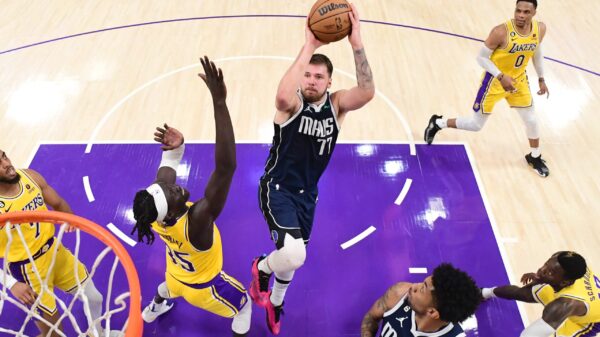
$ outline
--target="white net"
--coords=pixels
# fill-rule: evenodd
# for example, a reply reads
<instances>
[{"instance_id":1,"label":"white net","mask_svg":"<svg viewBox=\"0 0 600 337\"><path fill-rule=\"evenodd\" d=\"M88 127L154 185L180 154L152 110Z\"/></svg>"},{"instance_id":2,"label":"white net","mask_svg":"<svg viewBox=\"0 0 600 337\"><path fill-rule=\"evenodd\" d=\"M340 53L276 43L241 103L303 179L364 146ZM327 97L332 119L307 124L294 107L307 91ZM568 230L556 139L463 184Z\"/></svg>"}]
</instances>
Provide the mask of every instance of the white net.
<instances>
[{"instance_id":1,"label":"white net","mask_svg":"<svg viewBox=\"0 0 600 337\"><path fill-rule=\"evenodd\" d=\"M87 265L89 276L82 281L78 263L73 263L73 275L76 281L76 286L68 291L71 296L62 296L65 300L55 294L56 288L52 291L48 285L54 275L58 249L62 244L64 234L69 225L63 223L54 239L54 243L44 247L37 252L31 252L21 229L21 224L7 222L1 230L5 232L7 240L6 245L0 245L0 249L4 249L2 270L3 274L2 287L0 294L0 335L17 336L39 335L39 330L30 323L37 321L42 323L49 327L48 336L56 335L66 337L68 330L81 337L88 336L124 336L127 327L128 319L122 317L115 323L114 316L126 310L130 292L126 291L112 298L113 294L113 286L120 261L116 253L112 259L112 263L102 261L113 252L112 247L106 247L98 253L91 267ZM24 304L13 296L7 286L10 268L7 259L12 240L19 240L26 252L28 258L20 263L29 264L29 275L41 285L34 303L30 307ZM51 296L59 309L57 322L51 323L43 317L38 309L44 296ZM102 298L94 297L92 302L88 295L98 294L90 289L94 289L93 282L95 275L108 280L102 282L103 289L106 282L106 291ZM81 236L81 230L77 227L74 233L70 234L75 236L75 242L74 247L71 251L76 260L80 262ZM41 274L35 260L45 254L47 259L51 258L47 272ZM22 322L14 321L23 318ZM103 300L103 304L99 304L99 300ZM63 331L58 327L62 325ZM88 250L86 256L90 255Z\"/></svg>"}]
</instances>

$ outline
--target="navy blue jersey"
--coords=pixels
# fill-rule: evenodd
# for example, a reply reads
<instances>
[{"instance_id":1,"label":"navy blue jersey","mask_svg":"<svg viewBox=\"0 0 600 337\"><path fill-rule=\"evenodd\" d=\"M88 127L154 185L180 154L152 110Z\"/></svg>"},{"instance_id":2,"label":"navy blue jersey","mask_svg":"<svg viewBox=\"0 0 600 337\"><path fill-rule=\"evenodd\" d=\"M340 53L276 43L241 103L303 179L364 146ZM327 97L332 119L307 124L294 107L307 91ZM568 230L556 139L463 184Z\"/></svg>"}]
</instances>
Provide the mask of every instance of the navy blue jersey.
<instances>
[{"instance_id":1,"label":"navy blue jersey","mask_svg":"<svg viewBox=\"0 0 600 337\"><path fill-rule=\"evenodd\" d=\"M328 164L335 147L339 131L336 113L333 106L329 92L326 93L327 97L320 106L303 101L302 95L298 92L301 102L301 108L287 121L280 125L274 124L275 131L263 178L288 187L306 189L315 187Z\"/></svg>"},{"instance_id":2,"label":"navy blue jersey","mask_svg":"<svg viewBox=\"0 0 600 337\"><path fill-rule=\"evenodd\" d=\"M382 328L380 337L465 337L466 335L460 325L451 323L437 331L428 333L419 331L416 326L415 321L415 313L411 308L405 296L405 297L400 300L396 306L385 313L382 323Z\"/></svg>"}]
</instances>

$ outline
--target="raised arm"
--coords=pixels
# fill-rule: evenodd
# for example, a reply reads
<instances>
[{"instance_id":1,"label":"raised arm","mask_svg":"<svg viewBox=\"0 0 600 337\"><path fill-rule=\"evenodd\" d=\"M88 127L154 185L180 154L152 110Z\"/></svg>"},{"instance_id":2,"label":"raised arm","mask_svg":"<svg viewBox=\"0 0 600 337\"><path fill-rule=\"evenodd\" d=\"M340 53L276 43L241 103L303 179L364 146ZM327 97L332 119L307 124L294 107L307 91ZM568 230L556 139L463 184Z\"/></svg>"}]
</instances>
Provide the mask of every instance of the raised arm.
<instances>
[{"instance_id":1,"label":"raised arm","mask_svg":"<svg viewBox=\"0 0 600 337\"><path fill-rule=\"evenodd\" d=\"M361 37L360 30L360 20L358 12L354 4L351 4L352 11L349 14L352 25L352 30L348 38L353 50L356 70L357 85L349 90L341 90L336 92L334 100L338 100L339 114L343 114L349 111L355 110L360 108L370 101L371 101L375 93L375 87L373 79L373 75L369 64Z\"/></svg>"},{"instance_id":2,"label":"raised arm","mask_svg":"<svg viewBox=\"0 0 600 337\"><path fill-rule=\"evenodd\" d=\"M377 300L365 315L362 321L361 328L361 337L374 337L377 332L379 327L379 322L383 319L384 313L394 307L407 292L411 284L402 282L394 285L387 290L382 297Z\"/></svg>"},{"instance_id":3,"label":"raised arm","mask_svg":"<svg viewBox=\"0 0 600 337\"><path fill-rule=\"evenodd\" d=\"M305 29L305 43L299 53L293 64L288 69L280 81L278 86L275 105L278 112L285 115L289 118L291 114L295 113L300 107L301 102L296 93L300 86L302 77L305 72L310 60L316 49L326 44L316 39L316 38L308 26L308 20Z\"/></svg>"},{"instance_id":4,"label":"raised arm","mask_svg":"<svg viewBox=\"0 0 600 337\"><path fill-rule=\"evenodd\" d=\"M68 213L73 213L69 204L48 184L42 175L35 171L31 169L25 169L26 173L28 173L40 188L44 199L45 203L52 207L53 210Z\"/></svg>"},{"instance_id":5,"label":"raised arm","mask_svg":"<svg viewBox=\"0 0 600 337\"><path fill-rule=\"evenodd\" d=\"M213 102L216 133L215 156L215 167L206 186L203 198L191 207L191 220L190 233L193 242L198 248L205 249L210 248L212 241L213 222L219 215L225 204L236 167L236 155L234 131L226 103L227 90L224 82L222 70L217 68L214 63L205 56L201 61L205 74L199 74L210 90Z\"/></svg>"}]
</instances>

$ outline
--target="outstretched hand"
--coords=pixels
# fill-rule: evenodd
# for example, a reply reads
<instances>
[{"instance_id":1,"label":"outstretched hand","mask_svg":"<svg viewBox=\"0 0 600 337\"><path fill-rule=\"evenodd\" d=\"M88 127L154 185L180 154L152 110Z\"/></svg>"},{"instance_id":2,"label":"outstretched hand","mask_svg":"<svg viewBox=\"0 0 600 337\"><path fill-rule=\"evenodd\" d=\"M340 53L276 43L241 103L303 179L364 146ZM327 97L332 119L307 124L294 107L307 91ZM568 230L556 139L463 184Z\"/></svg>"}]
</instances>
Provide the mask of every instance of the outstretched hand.
<instances>
[{"instance_id":1,"label":"outstretched hand","mask_svg":"<svg viewBox=\"0 0 600 337\"><path fill-rule=\"evenodd\" d=\"M174 128L169 126L165 122L164 128L158 127L155 129L157 130L154 134L154 140L164 145L160 148L164 151L172 150L177 148L183 144L184 140L183 134L178 130Z\"/></svg>"},{"instance_id":2,"label":"outstretched hand","mask_svg":"<svg viewBox=\"0 0 600 337\"><path fill-rule=\"evenodd\" d=\"M197 75L203 79L210 91L214 101L225 100L227 95L227 90L224 81L222 70L215 65L207 56L205 56L199 60L204 68L204 74L200 73Z\"/></svg>"}]
</instances>

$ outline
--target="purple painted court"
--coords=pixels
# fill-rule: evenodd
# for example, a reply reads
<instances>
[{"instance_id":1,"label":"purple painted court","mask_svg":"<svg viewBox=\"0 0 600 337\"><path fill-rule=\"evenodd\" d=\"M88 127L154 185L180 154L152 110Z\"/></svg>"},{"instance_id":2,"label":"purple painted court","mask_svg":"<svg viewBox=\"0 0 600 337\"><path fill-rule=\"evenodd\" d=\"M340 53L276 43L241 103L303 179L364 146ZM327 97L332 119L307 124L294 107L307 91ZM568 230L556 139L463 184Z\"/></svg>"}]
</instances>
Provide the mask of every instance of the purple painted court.
<instances>
[{"instance_id":1,"label":"purple painted court","mask_svg":"<svg viewBox=\"0 0 600 337\"><path fill-rule=\"evenodd\" d=\"M409 268L426 268L429 272L441 262L450 262L470 273L482 287L509 283L506 271L467 151L463 145L417 145L417 156L411 156L407 144L338 144L331 163L321 181L318 207L306 264L296 274L287 296L281 336L359 336L362 317L375 300L392 284L399 281L420 282L426 275L409 273ZM111 223L128 235L132 229L131 204L135 192L153 181L160 158L159 146L152 144L95 144L90 154L84 154L85 145L61 145L41 145L29 167L41 172L51 185L68 200L75 212L104 226ZM268 152L267 144L238 144L238 167L226 207L217 222L222 234L224 249L224 269L248 287L250 279L250 263L253 257L273 250L267 227L258 208L257 186ZM144 336L230 336L230 320L214 316L177 299L173 310L153 323L145 325ZM476 315L465 327L468 336L503 337L518 336L523 327L516 303L508 301L492 301L481 306ZM165 261L163 241L157 240L151 247L140 243L133 248L125 243L140 273L144 306L150 301L158 284L164 280ZM182 163L179 182L190 190L192 198L201 196L207 179L213 167L213 144L189 144ZM270 336L265 324L265 311L254 305L250 336ZM81 259L89 267L102 247L98 242L85 237ZM8 304L0 318L9 328L18 329L24 316ZM110 263L104 262L94 279L100 291L105 291ZM370 226L377 228L371 235L345 250L339 246L364 231ZM113 296L126 290L124 275L120 272L113 288ZM88 176L95 201L89 202L82 183L83 176ZM413 181L400 206L394 203L408 179ZM65 244L72 249L75 235L66 234ZM114 326L121 326L125 316L115 315ZM27 335L36 335L36 328L31 323L26 330ZM73 335L70 325L65 323L67 336Z\"/></svg>"}]
</instances>

